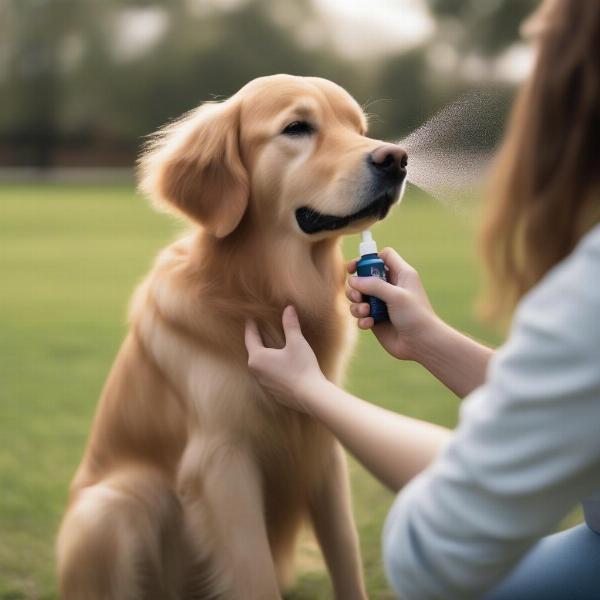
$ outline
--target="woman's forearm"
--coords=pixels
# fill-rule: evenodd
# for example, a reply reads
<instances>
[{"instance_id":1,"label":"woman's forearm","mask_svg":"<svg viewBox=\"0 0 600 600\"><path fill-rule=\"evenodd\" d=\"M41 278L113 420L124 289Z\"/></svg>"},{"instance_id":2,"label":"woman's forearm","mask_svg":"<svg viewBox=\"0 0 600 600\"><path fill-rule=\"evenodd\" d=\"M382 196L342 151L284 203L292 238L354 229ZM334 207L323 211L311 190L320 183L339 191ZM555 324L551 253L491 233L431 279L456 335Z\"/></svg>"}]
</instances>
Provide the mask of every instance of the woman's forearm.
<instances>
[{"instance_id":1,"label":"woman's forearm","mask_svg":"<svg viewBox=\"0 0 600 600\"><path fill-rule=\"evenodd\" d=\"M454 329L436 317L434 323L415 347L415 360L421 364L446 386L457 395L462 398L478 387L484 382L489 361L494 351Z\"/></svg>"},{"instance_id":2,"label":"woman's forearm","mask_svg":"<svg viewBox=\"0 0 600 600\"><path fill-rule=\"evenodd\" d=\"M442 445L449 439L450 431L442 427L400 415L368 403L346 392L324 379L299 391L304 405L315 418L322 422L345 447L352 454L374 475L392 490L397 491L432 462Z\"/></svg>"}]
</instances>

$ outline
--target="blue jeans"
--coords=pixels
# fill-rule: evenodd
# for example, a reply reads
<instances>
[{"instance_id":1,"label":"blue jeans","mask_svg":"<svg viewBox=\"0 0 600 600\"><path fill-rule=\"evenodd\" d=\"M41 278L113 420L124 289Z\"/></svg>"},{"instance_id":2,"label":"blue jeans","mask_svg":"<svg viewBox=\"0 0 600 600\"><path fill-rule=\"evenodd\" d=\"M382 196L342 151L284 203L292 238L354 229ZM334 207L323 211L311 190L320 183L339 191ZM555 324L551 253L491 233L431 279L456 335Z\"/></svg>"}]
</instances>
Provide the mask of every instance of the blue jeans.
<instances>
[{"instance_id":1,"label":"blue jeans","mask_svg":"<svg viewBox=\"0 0 600 600\"><path fill-rule=\"evenodd\" d=\"M510 575L491 592L484 596L484 600L600 600L600 534L596 533L586 525L582 524L565 531L544 538L533 547Z\"/></svg>"}]
</instances>

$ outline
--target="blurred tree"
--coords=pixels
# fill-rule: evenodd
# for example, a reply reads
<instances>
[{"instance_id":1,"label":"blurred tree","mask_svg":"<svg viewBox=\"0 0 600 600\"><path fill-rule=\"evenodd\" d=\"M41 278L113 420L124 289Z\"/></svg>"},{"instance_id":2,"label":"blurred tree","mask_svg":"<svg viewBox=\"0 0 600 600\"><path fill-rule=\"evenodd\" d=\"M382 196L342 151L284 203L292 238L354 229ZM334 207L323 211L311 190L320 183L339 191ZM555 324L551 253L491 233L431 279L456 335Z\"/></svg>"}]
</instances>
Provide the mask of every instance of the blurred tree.
<instances>
[{"instance_id":1,"label":"blurred tree","mask_svg":"<svg viewBox=\"0 0 600 600\"><path fill-rule=\"evenodd\" d=\"M377 92L380 96L380 100L371 104L375 121L372 128L375 132L386 131L388 135L399 137L406 134L423 121L439 106L431 91L428 79L428 69L424 48L420 47L410 51L390 57L381 67L376 88Z\"/></svg>"},{"instance_id":2,"label":"blurred tree","mask_svg":"<svg viewBox=\"0 0 600 600\"><path fill-rule=\"evenodd\" d=\"M148 133L161 124L194 107L202 101L230 96L252 78L279 72L288 72L301 75L314 73L317 64L318 71L335 79L338 72L345 67L334 55L322 50L309 50L301 46L296 38L271 18L273 2L269 0L259 0L251 3L243 3L229 11L213 11L207 14L194 14L183 4L172 6L164 14L167 21L166 30L159 43L137 59L114 65L111 80L110 98L105 98L105 112L100 118L104 129L115 133L122 132L132 138ZM286 0L295 10L310 11L309 3ZM144 110L122 111L124 107L144 107ZM83 60L81 74L89 70Z\"/></svg>"},{"instance_id":3,"label":"blurred tree","mask_svg":"<svg viewBox=\"0 0 600 600\"><path fill-rule=\"evenodd\" d=\"M5 45L4 74L2 90L3 106L0 118L3 132L14 145L17 153L24 153L23 160L42 166L50 165L54 145L58 136L58 120L60 80L57 51L63 13L46 3L8 0L3 9L5 19L5 34L9 34L11 43Z\"/></svg>"},{"instance_id":4,"label":"blurred tree","mask_svg":"<svg viewBox=\"0 0 600 600\"><path fill-rule=\"evenodd\" d=\"M428 4L438 19L439 34L464 53L478 52L486 56L498 55L510 45L519 39L519 27L524 20L533 10L540 0L428 0Z\"/></svg>"},{"instance_id":5,"label":"blurred tree","mask_svg":"<svg viewBox=\"0 0 600 600\"><path fill-rule=\"evenodd\" d=\"M495 56L516 39L518 22L530 9L534 0L428 0L440 23L436 37L420 47L382 59L350 62L336 54L314 0L59 0L0 0L0 164L32 164L43 167L59 164L131 164L143 136L203 101L228 96L254 77L280 72L328 77L346 88L377 117L372 120L371 134L380 137L400 136L417 125L439 107L473 85L455 72L435 72L430 59L431 46L443 40L466 54L475 50L484 56Z\"/></svg>"},{"instance_id":6,"label":"blurred tree","mask_svg":"<svg viewBox=\"0 0 600 600\"><path fill-rule=\"evenodd\" d=\"M0 85L3 107L0 117L0 143L9 142L12 151L9 160L14 163L50 166L56 141L60 141L69 161L104 160L102 154L104 147L119 161L130 163L142 136L205 100L228 96L252 78L273 73L317 74L336 80L351 81L350 68L327 44L314 48L305 47L294 23L319 23L310 0L261 0L221 3L204 0L145 0L93 2L80 3L67 0L7 0L2 11L14 30L6 49L9 55ZM136 52L136 39L149 25L158 26L156 38L143 52Z\"/></svg>"}]
</instances>

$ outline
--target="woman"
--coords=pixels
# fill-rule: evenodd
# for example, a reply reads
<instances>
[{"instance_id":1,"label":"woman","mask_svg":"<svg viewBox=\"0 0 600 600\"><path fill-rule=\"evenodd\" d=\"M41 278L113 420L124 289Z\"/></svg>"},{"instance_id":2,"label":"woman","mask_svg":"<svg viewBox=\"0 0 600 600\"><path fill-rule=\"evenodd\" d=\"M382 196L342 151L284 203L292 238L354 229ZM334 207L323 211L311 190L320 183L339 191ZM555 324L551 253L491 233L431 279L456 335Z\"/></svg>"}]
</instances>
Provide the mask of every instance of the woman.
<instances>
[{"instance_id":1,"label":"woman","mask_svg":"<svg viewBox=\"0 0 600 600\"><path fill-rule=\"evenodd\" d=\"M282 315L287 344L282 350L264 348L255 324L248 323L246 338L250 365L264 385L285 395L288 406L319 418L370 471L399 494L385 524L383 544L386 569L395 591L406 600L430 599L577 600L600 598L600 534L600 480L600 3L587 0L546 0L535 17L538 63L518 99L496 171L493 196L480 239L490 278L488 308L496 317L514 314L510 337L496 353L454 330L435 316L416 272L389 248L381 253L390 271L390 284L374 278L350 277L347 295L360 328L372 329L383 347L398 359L418 361L465 401L455 432L386 411L341 391L325 379L290 307ZM579 500L588 498L584 504L587 524L543 539ZM373 294L387 302L391 322L374 325L360 294Z\"/></svg>"}]
</instances>

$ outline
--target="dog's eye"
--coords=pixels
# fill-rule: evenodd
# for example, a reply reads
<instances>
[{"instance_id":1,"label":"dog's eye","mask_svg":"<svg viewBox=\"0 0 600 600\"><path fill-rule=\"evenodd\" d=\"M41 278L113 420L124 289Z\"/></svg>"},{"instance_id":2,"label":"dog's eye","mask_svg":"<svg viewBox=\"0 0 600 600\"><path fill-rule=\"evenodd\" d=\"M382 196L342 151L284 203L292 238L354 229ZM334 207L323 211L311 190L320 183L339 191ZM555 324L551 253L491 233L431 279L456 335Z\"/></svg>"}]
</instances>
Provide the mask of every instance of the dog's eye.
<instances>
[{"instance_id":1,"label":"dog's eye","mask_svg":"<svg viewBox=\"0 0 600 600\"><path fill-rule=\"evenodd\" d=\"M313 126L309 123L305 121L294 121L285 127L282 132L283 135L292 136L298 136L311 135L315 131Z\"/></svg>"}]
</instances>

